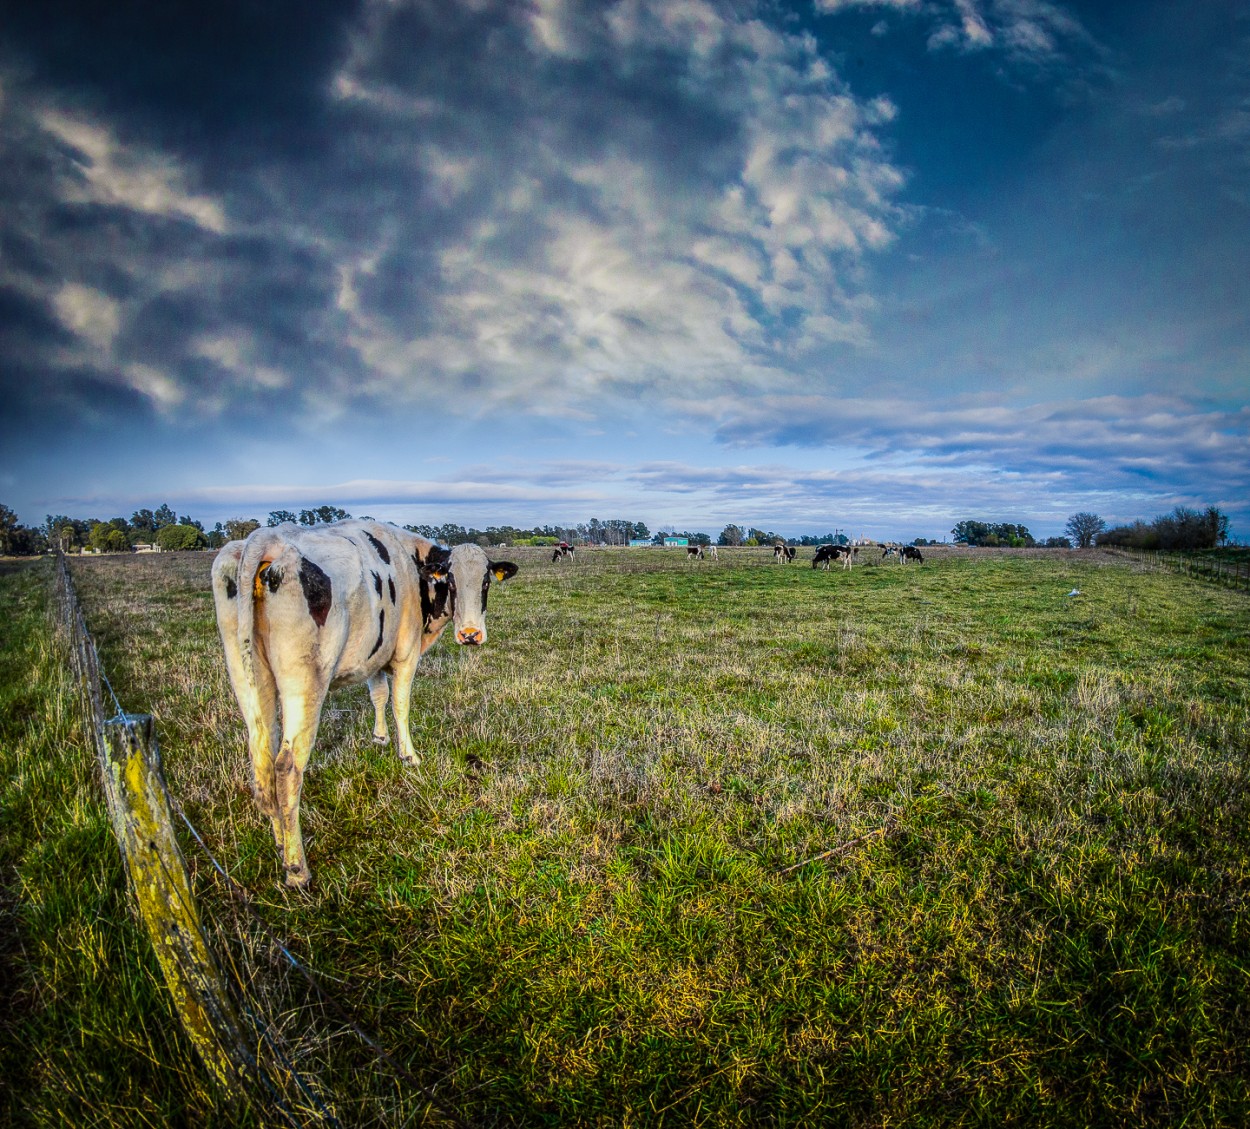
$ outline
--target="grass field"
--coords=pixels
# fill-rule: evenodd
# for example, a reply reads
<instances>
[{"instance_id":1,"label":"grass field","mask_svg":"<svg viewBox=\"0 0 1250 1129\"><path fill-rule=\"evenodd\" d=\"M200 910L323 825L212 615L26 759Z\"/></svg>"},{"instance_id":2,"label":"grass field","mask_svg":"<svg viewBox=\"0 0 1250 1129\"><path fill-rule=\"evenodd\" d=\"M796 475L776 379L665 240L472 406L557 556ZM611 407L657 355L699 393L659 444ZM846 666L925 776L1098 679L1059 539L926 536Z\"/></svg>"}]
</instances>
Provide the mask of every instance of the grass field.
<instances>
[{"instance_id":1,"label":"grass field","mask_svg":"<svg viewBox=\"0 0 1250 1129\"><path fill-rule=\"evenodd\" d=\"M773 564L768 550L722 552L722 561L691 565L665 550L582 551L572 566L517 548L521 573L490 598L490 643L475 652L439 643L418 673L412 735L424 758L416 771L369 743L372 713L363 687L332 696L304 791L303 824L314 885L308 896L284 893L267 823L251 806L245 736L221 661L204 554L80 560L72 570L107 673L127 711L155 714L172 791L267 921L447 1109L471 1125L1246 1125L1250 1116L1250 599L1238 592L1085 554L930 553L925 564L824 572ZM10 1118L28 1124L235 1124L237 1115L215 1103L167 1016L150 960L128 917L116 854L39 608L45 571L27 567L0 575L8 634L3 645L3 893L5 981L20 1005L4 1023ZM436 1123L426 1097L379 1065L240 915L208 863L188 847L202 904L235 962L348 1126Z\"/></svg>"}]
</instances>

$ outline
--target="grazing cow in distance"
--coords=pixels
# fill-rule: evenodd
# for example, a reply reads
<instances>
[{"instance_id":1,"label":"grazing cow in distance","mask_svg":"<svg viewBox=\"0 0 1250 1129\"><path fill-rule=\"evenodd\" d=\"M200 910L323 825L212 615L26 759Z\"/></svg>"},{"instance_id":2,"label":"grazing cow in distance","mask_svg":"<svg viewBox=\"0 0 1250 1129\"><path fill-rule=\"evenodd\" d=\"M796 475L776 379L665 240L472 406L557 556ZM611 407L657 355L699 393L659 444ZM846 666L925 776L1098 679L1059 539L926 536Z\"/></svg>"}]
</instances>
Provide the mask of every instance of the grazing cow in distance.
<instances>
[{"instance_id":1,"label":"grazing cow in distance","mask_svg":"<svg viewBox=\"0 0 1250 1129\"><path fill-rule=\"evenodd\" d=\"M553 563L564 559L575 560L575 547L565 541L561 541L554 549L552 559Z\"/></svg>"},{"instance_id":2,"label":"grazing cow in distance","mask_svg":"<svg viewBox=\"0 0 1250 1129\"><path fill-rule=\"evenodd\" d=\"M798 550L795 547L786 545L782 543L776 543L774 546L774 559L775 563L782 562L789 564L794 560Z\"/></svg>"},{"instance_id":3,"label":"grazing cow in distance","mask_svg":"<svg viewBox=\"0 0 1250 1129\"><path fill-rule=\"evenodd\" d=\"M300 830L299 809L303 778L315 741L324 700L331 687L366 682L375 711L374 740L384 745L388 740L384 711L390 694L387 675L394 679L393 710L399 756L409 765L419 762L408 725L412 681L419 660L450 623L458 645L480 645L486 641L485 611L490 580L504 581L518 570L510 561L490 561L479 545L463 544L449 550L391 525L365 520L350 520L311 528L288 524L256 530L244 541L231 542L219 552L212 568L212 589L228 672L247 726L255 796L260 811L269 816L289 887L303 888L311 881Z\"/></svg>"},{"instance_id":4,"label":"grazing cow in distance","mask_svg":"<svg viewBox=\"0 0 1250 1129\"><path fill-rule=\"evenodd\" d=\"M832 563L840 559L844 570L849 570L852 566L852 559L858 556L858 546L850 547L844 545L826 544L818 547L812 562L812 568L816 569L820 565L827 571Z\"/></svg>"},{"instance_id":5,"label":"grazing cow in distance","mask_svg":"<svg viewBox=\"0 0 1250 1129\"><path fill-rule=\"evenodd\" d=\"M910 560L914 560L919 563L923 564L923 556L920 549L915 546L905 546L900 549L900 557L901 563L905 564Z\"/></svg>"},{"instance_id":6,"label":"grazing cow in distance","mask_svg":"<svg viewBox=\"0 0 1250 1129\"><path fill-rule=\"evenodd\" d=\"M698 545L690 545L686 547L688 561L699 560L704 559L704 551L702 546Z\"/></svg>"},{"instance_id":7,"label":"grazing cow in distance","mask_svg":"<svg viewBox=\"0 0 1250 1129\"><path fill-rule=\"evenodd\" d=\"M882 546L882 554L881 559L883 560L889 557L893 556L897 559L901 559L899 555L899 548L892 544L886 544Z\"/></svg>"}]
</instances>

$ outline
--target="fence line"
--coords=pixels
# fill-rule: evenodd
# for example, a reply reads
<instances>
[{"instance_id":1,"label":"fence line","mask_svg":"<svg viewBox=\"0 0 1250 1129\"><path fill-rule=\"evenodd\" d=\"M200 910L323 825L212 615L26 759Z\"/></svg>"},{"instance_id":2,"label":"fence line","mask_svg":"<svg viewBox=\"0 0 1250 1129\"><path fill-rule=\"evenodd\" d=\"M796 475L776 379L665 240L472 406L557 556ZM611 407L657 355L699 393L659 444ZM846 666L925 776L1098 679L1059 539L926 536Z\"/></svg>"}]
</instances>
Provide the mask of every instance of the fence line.
<instances>
[{"instance_id":1,"label":"fence line","mask_svg":"<svg viewBox=\"0 0 1250 1129\"><path fill-rule=\"evenodd\" d=\"M1162 569L1237 590L1250 591L1250 567L1231 562L1163 551L1106 546L1103 550L1136 561L1145 569Z\"/></svg>"},{"instance_id":2,"label":"fence line","mask_svg":"<svg viewBox=\"0 0 1250 1129\"><path fill-rule=\"evenodd\" d=\"M170 803L151 716L124 714L104 675L63 557L58 556L54 586L54 613L79 688L81 713L94 745L113 827L124 862L137 913L151 940L175 1010L191 1042L223 1096L232 1104L246 1099L266 1121L295 1127L339 1125L309 1080L301 1076L268 1025L260 1022L242 987L224 975L209 946L191 891L186 864L174 834ZM118 713L105 718L103 688L107 688Z\"/></svg>"}]
</instances>

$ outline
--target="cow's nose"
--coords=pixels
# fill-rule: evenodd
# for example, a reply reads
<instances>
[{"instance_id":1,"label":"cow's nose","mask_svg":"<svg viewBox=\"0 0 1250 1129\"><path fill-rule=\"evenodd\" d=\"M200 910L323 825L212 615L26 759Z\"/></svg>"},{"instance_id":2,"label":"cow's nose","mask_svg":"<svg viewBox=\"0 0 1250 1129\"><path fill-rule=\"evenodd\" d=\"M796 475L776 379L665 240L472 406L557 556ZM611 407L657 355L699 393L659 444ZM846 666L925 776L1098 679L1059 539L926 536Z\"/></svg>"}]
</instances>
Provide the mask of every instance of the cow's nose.
<instances>
[{"instance_id":1,"label":"cow's nose","mask_svg":"<svg viewBox=\"0 0 1250 1129\"><path fill-rule=\"evenodd\" d=\"M456 636L458 644L475 645L482 643L482 632L474 628L457 630Z\"/></svg>"}]
</instances>

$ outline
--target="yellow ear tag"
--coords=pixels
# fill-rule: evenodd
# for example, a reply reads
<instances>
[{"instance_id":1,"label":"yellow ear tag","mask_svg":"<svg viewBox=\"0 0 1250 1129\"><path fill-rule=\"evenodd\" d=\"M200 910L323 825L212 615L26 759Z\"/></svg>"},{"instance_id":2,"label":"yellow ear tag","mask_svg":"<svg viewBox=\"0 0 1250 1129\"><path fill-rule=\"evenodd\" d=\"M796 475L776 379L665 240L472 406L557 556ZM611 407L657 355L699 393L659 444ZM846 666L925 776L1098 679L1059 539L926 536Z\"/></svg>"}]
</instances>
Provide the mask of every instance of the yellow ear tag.
<instances>
[{"instance_id":1,"label":"yellow ear tag","mask_svg":"<svg viewBox=\"0 0 1250 1129\"><path fill-rule=\"evenodd\" d=\"M507 579L507 572L502 568L496 568L494 571L495 578L501 583Z\"/></svg>"},{"instance_id":2,"label":"yellow ear tag","mask_svg":"<svg viewBox=\"0 0 1250 1129\"><path fill-rule=\"evenodd\" d=\"M255 599L260 599L262 595L263 578L273 562L266 561L261 564L254 579L253 591Z\"/></svg>"}]
</instances>

